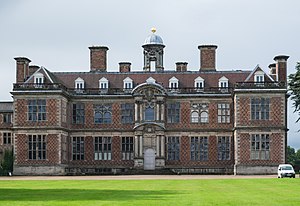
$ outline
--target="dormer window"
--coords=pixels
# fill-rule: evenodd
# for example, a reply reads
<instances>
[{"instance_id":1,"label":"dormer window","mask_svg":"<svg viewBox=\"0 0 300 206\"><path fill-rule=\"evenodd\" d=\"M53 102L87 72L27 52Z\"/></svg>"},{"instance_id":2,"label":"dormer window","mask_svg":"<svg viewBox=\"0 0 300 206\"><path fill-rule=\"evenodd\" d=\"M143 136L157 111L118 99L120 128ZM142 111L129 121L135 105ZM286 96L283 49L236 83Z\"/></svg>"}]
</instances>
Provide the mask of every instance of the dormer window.
<instances>
[{"instance_id":1,"label":"dormer window","mask_svg":"<svg viewBox=\"0 0 300 206\"><path fill-rule=\"evenodd\" d=\"M173 78L169 79L169 88L172 89L178 89L179 82L177 78L175 77L171 77Z\"/></svg>"},{"instance_id":2,"label":"dormer window","mask_svg":"<svg viewBox=\"0 0 300 206\"><path fill-rule=\"evenodd\" d=\"M226 89L227 91L228 87L228 79L224 76L220 78L219 81L219 87L221 90L225 90Z\"/></svg>"},{"instance_id":3,"label":"dormer window","mask_svg":"<svg viewBox=\"0 0 300 206\"><path fill-rule=\"evenodd\" d=\"M263 85L264 79L264 72L262 71L259 71L255 72L254 76L254 80L255 84L262 85Z\"/></svg>"},{"instance_id":4,"label":"dormer window","mask_svg":"<svg viewBox=\"0 0 300 206\"><path fill-rule=\"evenodd\" d=\"M104 89L108 89L108 80L104 77L100 79L99 82L99 87L101 90Z\"/></svg>"},{"instance_id":5,"label":"dormer window","mask_svg":"<svg viewBox=\"0 0 300 206\"><path fill-rule=\"evenodd\" d=\"M197 77L194 81L194 85L195 89L203 90L204 88L204 79L199 76L200 77Z\"/></svg>"},{"instance_id":6,"label":"dormer window","mask_svg":"<svg viewBox=\"0 0 300 206\"><path fill-rule=\"evenodd\" d=\"M128 77L124 79L123 82L123 88L126 90L131 90L133 87L133 80L130 78Z\"/></svg>"},{"instance_id":7,"label":"dormer window","mask_svg":"<svg viewBox=\"0 0 300 206\"><path fill-rule=\"evenodd\" d=\"M154 78L150 77L146 80L146 83L151 83L149 84L153 83L151 84L156 83L156 80Z\"/></svg>"},{"instance_id":8,"label":"dormer window","mask_svg":"<svg viewBox=\"0 0 300 206\"><path fill-rule=\"evenodd\" d=\"M84 80L82 78L78 77L75 81L75 88L77 91L81 91L84 90Z\"/></svg>"},{"instance_id":9,"label":"dormer window","mask_svg":"<svg viewBox=\"0 0 300 206\"><path fill-rule=\"evenodd\" d=\"M43 84L44 84L44 75L43 74L38 72L39 73L34 74L34 84L39 87L40 86Z\"/></svg>"}]
</instances>

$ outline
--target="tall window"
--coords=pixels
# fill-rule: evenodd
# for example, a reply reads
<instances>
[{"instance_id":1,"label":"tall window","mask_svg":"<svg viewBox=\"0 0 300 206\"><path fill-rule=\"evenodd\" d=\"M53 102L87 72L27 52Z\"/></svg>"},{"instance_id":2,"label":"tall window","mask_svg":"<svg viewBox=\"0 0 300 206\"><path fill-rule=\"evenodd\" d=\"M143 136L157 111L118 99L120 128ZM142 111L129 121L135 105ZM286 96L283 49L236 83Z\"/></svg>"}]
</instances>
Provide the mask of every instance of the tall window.
<instances>
[{"instance_id":1,"label":"tall window","mask_svg":"<svg viewBox=\"0 0 300 206\"><path fill-rule=\"evenodd\" d=\"M134 105L130 103L124 103L126 104L121 104L121 122L124 124L133 123L134 113Z\"/></svg>"},{"instance_id":2,"label":"tall window","mask_svg":"<svg viewBox=\"0 0 300 206\"><path fill-rule=\"evenodd\" d=\"M208 137L191 137L190 152L191 150L191 160L200 161L208 160Z\"/></svg>"},{"instance_id":3,"label":"tall window","mask_svg":"<svg viewBox=\"0 0 300 206\"><path fill-rule=\"evenodd\" d=\"M226 136L221 136L223 137L218 137L218 160L230 160L230 137Z\"/></svg>"},{"instance_id":4,"label":"tall window","mask_svg":"<svg viewBox=\"0 0 300 206\"><path fill-rule=\"evenodd\" d=\"M112 113L111 106L110 104L106 104L104 105L94 105L94 122L97 124L110 124L112 121Z\"/></svg>"},{"instance_id":5,"label":"tall window","mask_svg":"<svg viewBox=\"0 0 300 206\"><path fill-rule=\"evenodd\" d=\"M47 156L46 155L46 135L28 135L28 159L31 160L46 160Z\"/></svg>"},{"instance_id":6,"label":"tall window","mask_svg":"<svg viewBox=\"0 0 300 206\"><path fill-rule=\"evenodd\" d=\"M154 121L155 119L155 113L154 104L148 103L145 105L144 116L144 120L147 121Z\"/></svg>"},{"instance_id":7,"label":"tall window","mask_svg":"<svg viewBox=\"0 0 300 206\"><path fill-rule=\"evenodd\" d=\"M3 116L3 123L11 123L12 121L12 114L8 113L4 113Z\"/></svg>"},{"instance_id":8,"label":"tall window","mask_svg":"<svg viewBox=\"0 0 300 206\"><path fill-rule=\"evenodd\" d=\"M3 135L3 143L4 145L8 145L12 143L12 137L11 133L4 132Z\"/></svg>"},{"instance_id":9,"label":"tall window","mask_svg":"<svg viewBox=\"0 0 300 206\"><path fill-rule=\"evenodd\" d=\"M252 134L251 137L251 159L254 160L269 160L270 158L270 141L269 134Z\"/></svg>"},{"instance_id":10,"label":"tall window","mask_svg":"<svg viewBox=\"0 0 300 206\"><path fill-rule=\"evenodd\" d=\"M180 121L180 103L178 102L174 103L171 103L167 104L167 122L170 123L179 123Z\"/></svg>"},{"instance_id":11,"label":"tall window","mask_svg":"<svg viewBox=\"0 0 300 206\"><path fill-rule=\"evenodd\" d=\"M269 116L270 100L269 98L251 98L251 119L254 120L269 120Z\"/></svg>"},{"instance_id":12,"label":"tall window","mask_svg":"<svg viewBox=\"0 0 300 206\"><path fill-rule=\"evenodd\" d=\"M179 160L180 158L180 148L179 137L167 137L167 159L170 160Z\"/></svg>"},{"instance_id":13,"label":"tall window","mask_svg":"<svg viewBox=\"0 0 300 206\"><path fill-rule=\"evenodd\" d=\"M218 104L218 123L230 123L230 105L226 103L221 103L223 104Z\"/></svg>"},{"instance_id":14,"label":"tall window","mask_svg":"<svg viewBox=\"0 0 300 206\"><path fill-rule=\"evenodd\" d=\"M194 123L208 123L209 120L208 105L207 103L192 103L191 106L191 122Z\"/></svg>"},{"instance_id":15,"label":"tall window","mask_svg":"<svg viewBox=\"0 0 300 206\"><path fill-rule=\"evenodd\" d=\"M73 123L76 124L84 124L85 120L85 109L84 104L80 103L75 103L77 104L73 104L73 115L72 113L73 118L71 119L73 119Z\"/></svg>"},{"instance_id":16,"label":"tall window","mask_svg":"<svg viewBox=\"0 0 300 206\"><path fill-rule=\"evenodd\" d=\"M95 137L94 142L94 156L95 160L111 160L112 150L112 142L111 137Z\"/></svg>"},{"instance_id":17,"label":"tall window","mask_svg":"<svg viewBox=\"0 0 300 206\"><path fill-rule=\"evenodd\" d=\"M72 160L84 160L84 137L73 137L72 142Z\"/></svg>"},{"instance_id":18,"label":"tall window","mask_svg":"<svg viewBox=\"0 0 300 206\"><path fill-rule=\"evenodd\" d=\"M133 160L134 154L133 152L134 150L133 137L122 137L122 160Z\"/></svg>"},{"instance_id":19,"label":"tall window","mask_svg":"<svg viewBox=\"0 0 300 206\"><path fill-rule=\"evenodd\" d=\"M28 120L31 121L45 121L46 119L46 100L42 100L38 99L40 100L28 100Z\"/></svg>"}]
</instances>

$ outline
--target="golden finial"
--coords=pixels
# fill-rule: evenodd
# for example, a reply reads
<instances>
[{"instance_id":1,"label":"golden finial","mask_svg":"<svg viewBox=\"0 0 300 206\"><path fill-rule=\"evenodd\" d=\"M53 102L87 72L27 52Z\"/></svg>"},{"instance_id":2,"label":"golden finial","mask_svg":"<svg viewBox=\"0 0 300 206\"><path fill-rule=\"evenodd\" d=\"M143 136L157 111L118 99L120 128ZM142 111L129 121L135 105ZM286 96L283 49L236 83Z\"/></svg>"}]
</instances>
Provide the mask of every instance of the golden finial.
<instances>
[{"instance_id":1,"label":"golden finial","mask_svg":"<svg viewBox=\"0 0 300 206\"><path fill-rule=\"evenodd\" d=\"M155 33L156 32L156 28L152 27L154 28L151 28L152 33Z\"/></svg>"}]
</instances>

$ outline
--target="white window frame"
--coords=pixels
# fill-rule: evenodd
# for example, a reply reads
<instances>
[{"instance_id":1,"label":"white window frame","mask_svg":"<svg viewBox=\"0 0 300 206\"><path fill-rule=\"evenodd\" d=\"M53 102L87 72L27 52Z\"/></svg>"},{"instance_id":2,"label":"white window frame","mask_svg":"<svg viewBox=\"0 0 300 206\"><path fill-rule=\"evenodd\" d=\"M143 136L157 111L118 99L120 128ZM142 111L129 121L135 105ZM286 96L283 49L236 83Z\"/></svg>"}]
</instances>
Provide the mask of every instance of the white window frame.
<instances>
[{"instance_id":1,"label":"white window frame","mask_svg":"<svg viewBox=\"0 0 300 206\"><path fill-rule=\"evenodd\" d=\"M219 81L219 88L224 89L224 88L228 88L228 79L224 76L220 78Z\"/></svg>"},{"instance_id":2,"label":"white window frame","mask_svg":"<svg viewBox=\"0 0 300 206\"><path fill-rule=\"evenodd\" d=\"M204 79L203 78L199 76L200 77L197 77L194 81L194 85L195 89L199 90L203 90L204 88Z\"/></svg>"},{"instance_id":3,"label":"white window frame","mask_svg":"<svg viewBox=\"0 0 300 206\"><path fill-rule=\"evenodd\" d=\"M108 89L108 83L109 83L108 79L107 79L104 77L102 77L99 81L99 89L104 90Z\"/></svg>"},{"instance_id":4,"label":"white window frame","mask_svg":"<svg viewBox=\"0 0 300 206\"><path fill-rule=\"evenodd\" d=\"M256 71L254 75L254 79L255 85L263 86L264 84L265 79L264 78L264 74L266 74L262 71Z\"/></svg>"},{"instance_id":5,"label":"white window frame","mask_svg":"<svg viewBox=\"0 0 300 206\"><path fill-rule=\"evenodd\" d=\"M123 80L123 89L127 90L131 90L133 87L133 80L131 78L127 77Z\"/></svg>"},{"instance_id":6,"label":"white window frame","mask_svg":"<svg viewBox=\"0 0 300 206\"><path fill-rule=\"evenodd\" d=\"M83 91L85 86L85 83L83 79L79 77L75 80L75 90L78 91Z\"/></svg>"},{"instance_id":7,"label":"white window frame","mask_svg":"<svg viewBox=\"0 0 300 206\"><path fill-rule=\"evenodd\" d=\"M38 72L39 73L35 73L34 76L34 81L35 87L41 87L42 85L43 83L44 85L44 75L42 73Z\"/></svg>"},{"instance_id":8,"label":"white window frame","mask_svg":"<svg viewBox=\"0 0 300 206\"><path fill-rule=\"evenodd\" d=\"M170 79L169 80L169 87L171 90L174 89L178 89L179 85L179 80L175 77L174 76Z\"/></svg>"}]
</instances>

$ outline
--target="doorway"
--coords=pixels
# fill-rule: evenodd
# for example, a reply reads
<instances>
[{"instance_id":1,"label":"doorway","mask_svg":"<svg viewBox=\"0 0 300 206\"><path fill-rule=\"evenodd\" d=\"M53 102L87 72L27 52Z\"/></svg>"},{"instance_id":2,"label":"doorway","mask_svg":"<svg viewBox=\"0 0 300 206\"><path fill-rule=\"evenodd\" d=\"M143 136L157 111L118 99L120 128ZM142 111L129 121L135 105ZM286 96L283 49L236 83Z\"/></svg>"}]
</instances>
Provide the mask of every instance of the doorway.
<instances>
[{"instance_id":1,"label":"doorway","mask_svg":"<svg viewBox=\"0 0 300 206\"><path fill-rule=\"evenodd\" d=\"M155 170L155 151L153 149L149 148L145 150L144 153L144 170Z\"/></svg>"}]
</instances>

